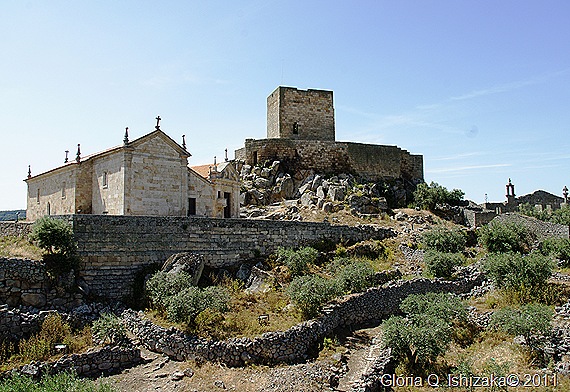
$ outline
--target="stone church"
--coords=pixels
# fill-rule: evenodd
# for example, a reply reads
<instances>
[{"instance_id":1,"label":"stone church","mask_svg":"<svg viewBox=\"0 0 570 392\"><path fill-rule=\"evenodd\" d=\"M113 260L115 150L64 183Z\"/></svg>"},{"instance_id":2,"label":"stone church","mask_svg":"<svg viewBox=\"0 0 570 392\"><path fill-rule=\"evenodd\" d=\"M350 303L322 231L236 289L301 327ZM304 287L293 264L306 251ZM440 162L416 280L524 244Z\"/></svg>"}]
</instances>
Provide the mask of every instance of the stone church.
<instances>
[{"instance_id":1,"label":"stone church","mask_svg":"<svg viewBox=\"0 0 570 392\"><path fill-rule=\"evenodd\" d=\"M70 160L66 157L64 165L32 177L29 167L27 180L27 219L33 221L45 215L95 214L153 216L199 216L225 218L239 218L239 195L240 187L239 176L232 162L226 161L192 168L188 166L188 158L192 155L187 151L184 138L181 146L160 129L158 116L155 131L129 142L127 127L122 145L82 158L79 144L75 159Z\"/></svg>"}]
</instances>

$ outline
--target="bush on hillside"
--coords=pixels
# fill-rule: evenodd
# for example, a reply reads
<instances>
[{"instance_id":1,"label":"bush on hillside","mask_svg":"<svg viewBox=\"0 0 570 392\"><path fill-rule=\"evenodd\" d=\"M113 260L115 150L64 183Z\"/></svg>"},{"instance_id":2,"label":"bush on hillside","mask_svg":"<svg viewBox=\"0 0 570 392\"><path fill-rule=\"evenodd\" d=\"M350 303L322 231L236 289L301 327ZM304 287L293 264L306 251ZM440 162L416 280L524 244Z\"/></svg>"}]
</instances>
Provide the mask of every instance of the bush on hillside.
<instances>
[{"instance_id":1,"label":"bush on hillside","mask_svg":"<svg viewBox=\"0 0 570 392\"><path fill-rule=\"evenodd\" d=\"M533 238L530 232L526 227L511 223L494 222L482 227L479 231L479 237L482 244L489 252L510 252L527 253L530 251Z\"/></svg>"},{"instance_id":2,"label":"bush on hillside","mask_svg":"<svg viewBox=\"0 0 570 392\"><path fill-rule=\"evenodd\" d=\"M119 317L111 313L103 313L98 319L93 322L92 329L93 335L104 343L108 343L113 345L127 342L127 336L126 329Z\"/></svg>"},{"instance_id":3,"label":"bush on hillside","mask_svg":"<svg viewBox=\"0 0 570 392\"><path fill-rule=\"evenodd\" d=\"M319 252L315 249L310 247L304 247L297 250L279 247L277 251L277 262L284 264L289 268L292 276L298 276L306 274L308 271L308 266L315 263Z\"/></svg>"},{"instance_id":4,"label":"bush on hillside","mask_svg":"<svg viewBox=\"0 0 570 392\"><path fill-rule=\"evenodd\" d=\"M305 319L309 319L316 316L323 305L340 294L340 290L335 280L331 280L323 278L317 275L306 275L294 278L287 289L287 293L291 300L301 312Z\"/></svg>"},{"instance_id":5,"label":"bush on hillside","mask_svg":"<svg viewBox=\"0 0 570 392\"><path fill-rule=\"evenodd\" d=\"M428 294L409 295L402 303L399 308L404 312L405 317L397 316L392 316L382 324L383 338L383 346L392 348L392 354L398 363L402 364L407 370L414 374L424 375L428 373L439 355L444 354L453 338L453 322L460 320L465 320L467 313L466 308L458 298L449 294L428 293Z\"/></svg>"},{"instance_id":6,"label":"bush on hillside","mask_svg":"<svg viewBox=\"0 0 570 392\"><path fill-rule=\"evenodd\" d=\"M549 306L532 303L517 308L513 307L505 307L493 313L490 320L490 327L503 331L513 336L523 336L527 345L532 350L537 351L541 337L547 336L551 329L551 322L553 318L553 311Z\"/></svg>"},{"instance_id":7,"label":"bush on hillside","mask_svg":"<svg viewBox=\"0 0 570 392\"><path fill-rule=\"evenodd\" d=\"M552 259L537 252L526 255L522 255L514 252L502 253L489 254L483 264L483 270L493 282L497 288L511 293L515 295L512 299L517 299L522 302L527 302L533 299L536 299L538 294L543 290L549 277L551 276L554 266Z\"/></svg>"},{"instance_id":8,"label":"bush on hillside","mask_svg":"<svg viewBox=\"0 0 570 392\"><path fill-rule=\"evenodd\" d=\"M458 189L454 189L450 191L446 188L432 181L429 185L425 183L419 184L413 194L414 205L425 210L433 210L437 204L441 204L460 205L464 197L464 192Z\"/></svg>"},{"instance_id":9,"label":"bush on hillside","mask_svg":"<svg viewBox=\"0 0 570 392\"><path fill-rule=\"evenodd\" d=\"M152 307L162 312L165 312L171 297L179 293L185 289L192 287L192 276L184 271L174 274L170 274L162 271L158 271L145 283L146 291L151 303Z\"/></svg>"},{"instance_id":10,"label":"bush on hillside","mask_svg":"<svg viewBox=\"0 0 570 392\"><path fill-rule=\"evenodd\" d=\"M432 250L427 250L424 255L424 260L427 272L435 277L445 278L449 278L452 276L454 269L463 264L463 256L459 253L445 253Z\"/></svg>"},{"instance_id":11,"label":"bush on hillside","mask_svg":"<svg viewBox=\"0 0 570 392\"><path fill-rule=\"evenodd\" d=\"M425 249L448 253L455 253L462 252L465 248L467 241L467 237L462 231L455 229L451 229L440 227L422 233L420 242Z\"/></svg>"},{"instance_id":12,"label":"bush on hillside","mask_svg":"<svg viewBox=\"0 0 570 392\"><path fill-rule=\"evenodd\" d=\"M560 238L548 238L541 243L540 248L542 254L546 256L551 256L566 262L570 261L570 239Z\"/></svg>"},{"instance_id":13,"label":"bush on hillside","mask_svg":"<svg viewBox=\"0 0 570 392\"><path fill-rule=\"evenodd\" d=\"M353 262L343 267L335 277L339 288L342 292L346 294L364 291L373 284L373 279L375 272L368 262L354 261Z\"/></svg>"},{"instance_id":14,"label":"bush on hillside","mask_svg":"<svg viewBox=\"0 0 570 392\"><path fill-rule=\"evenodd\" d=\"M197 317L204 311L208 309L221 313L226 312L229 308L230 296L226 289L215 286L211 286L203 289L196 287L189 287L170 297L166 309L166 313L169 320L175 322L182 322L193 326Z\"/></svg>"}]
</instances>

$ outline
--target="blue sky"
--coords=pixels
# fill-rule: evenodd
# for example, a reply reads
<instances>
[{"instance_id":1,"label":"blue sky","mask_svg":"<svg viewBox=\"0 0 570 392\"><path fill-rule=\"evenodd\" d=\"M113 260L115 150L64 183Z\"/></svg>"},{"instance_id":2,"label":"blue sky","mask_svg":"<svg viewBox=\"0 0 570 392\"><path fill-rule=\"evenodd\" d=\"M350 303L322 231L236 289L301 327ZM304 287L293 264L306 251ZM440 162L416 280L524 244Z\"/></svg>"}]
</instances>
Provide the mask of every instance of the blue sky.
<instances>
[{"instance_id":1,"label":"blue sky","mask_svg":"<svg viewBox=\"0 0 570 392\"><path fill-rule=\"evenodd\" d=\"M72 157L79 142L84 155L121 144L125 126L133 139L154 130L155 116L162 116L161 128L178 142L185 133L192 165L205 164L242 145L245 138L265 138L266 98L278 85L334 90L337 140L396 145L424 157L425 180L466 191L466 197L477 202L504 200L506 181L512 178L518 196L539 189L558 194L570 182L565 169L570 165L570 1L306 1L29 1L3 0L0 4L2 19L0 26L0 125L2 145L0 157L0 210L25 208L27 165L35 175L61 164L67 149Z\"/></svg>"}]
</instances>

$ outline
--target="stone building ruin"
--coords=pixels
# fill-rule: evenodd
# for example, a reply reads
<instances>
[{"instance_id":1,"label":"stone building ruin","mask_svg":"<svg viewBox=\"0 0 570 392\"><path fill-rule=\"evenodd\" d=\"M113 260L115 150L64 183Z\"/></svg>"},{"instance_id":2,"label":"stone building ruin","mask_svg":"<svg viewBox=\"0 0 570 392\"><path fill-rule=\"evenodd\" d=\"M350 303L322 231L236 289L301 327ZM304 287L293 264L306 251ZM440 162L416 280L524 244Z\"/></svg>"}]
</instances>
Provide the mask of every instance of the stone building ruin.
<instances>
[{"instance_id":1,"label":"stone building ruin","mask_svg":"<svg viewBox=\"0 0 570 392\"><path fill-rule=\"evenodd\" d=\"M333 92L325 90L301 90L291 87L279 86L267 99L267 139L246 139L244 147L235 151L236 159L253 166L267 162L279 161L284 169L290 171L310 170L316 173L331 174L347 173L367 181L380 181L396 179L403 179L415 182L423 182L423 156L412 154L396 146L380 145L335 141L335 125L333 99Z\"/></svg>"}]
</instances>

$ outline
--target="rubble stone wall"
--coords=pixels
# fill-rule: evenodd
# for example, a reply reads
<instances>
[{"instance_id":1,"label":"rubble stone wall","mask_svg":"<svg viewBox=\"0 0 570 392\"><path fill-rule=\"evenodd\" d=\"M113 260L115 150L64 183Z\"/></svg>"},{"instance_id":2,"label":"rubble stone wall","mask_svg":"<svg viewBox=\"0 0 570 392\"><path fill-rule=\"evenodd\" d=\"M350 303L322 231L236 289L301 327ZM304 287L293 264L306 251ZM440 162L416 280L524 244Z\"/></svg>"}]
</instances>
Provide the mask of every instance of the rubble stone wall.
<instances>
[{"instance_id":1,"label":"rubble stone wall","mask_svg":"<svg viewBox=\"0 0 570 392\"><path fill-rule=\"evenodd\" d=\"M308 359L323 338L330 335L339 327L353 327L381 320L400 312L399 305L408 295L430 292L449 292L458 294L468 292L475 287L481 285L483 281L482 275L476 274L468 279L451 282L437 279L433 280L421 278L410 281L402 280L388 283L381 287L370 289L366 292L347 296L325 308L320 317L296 325L286 331L278 332L269 332L254 338L236 338L223 341L213 341L187 335L174 328L166 329L153 324L140 313L128 310L123 313L123 319L128 329L147 347L153 351L163 353L176 360L205 360L219 362L232 366L242 366L248 364L263 364L294 363Z\"/></svg>"},{"instance_id":2,"label":"rubble stone wall","mask_svg":"<svg viewBox=\"0 0 570 392\"><path fill-rule=\"evenodd\" d=\"M26 222L0 221L0 236L10 236L23 237L28 235L31 231L32 223Z\"/></svg>"},{"instance_id":3,"label":"rubble stone wall","mask_svg":"<svg viewBox=\"0 0 570 392\"><path fill-rule=\"evenodd\" d=\"M26 259L4 258L0 258L0 304L6 304L13 307L20 306L31 306L41 309L48 307L60 309L67 309L72 307L79 306L82 302L82 295L78 294L63 292L57 289L57 283L48 277L44 262ZM60 276L59 281L67 280L73 282L73 274L71 273L70 277Z\"/></svg>"}]
</instances>

